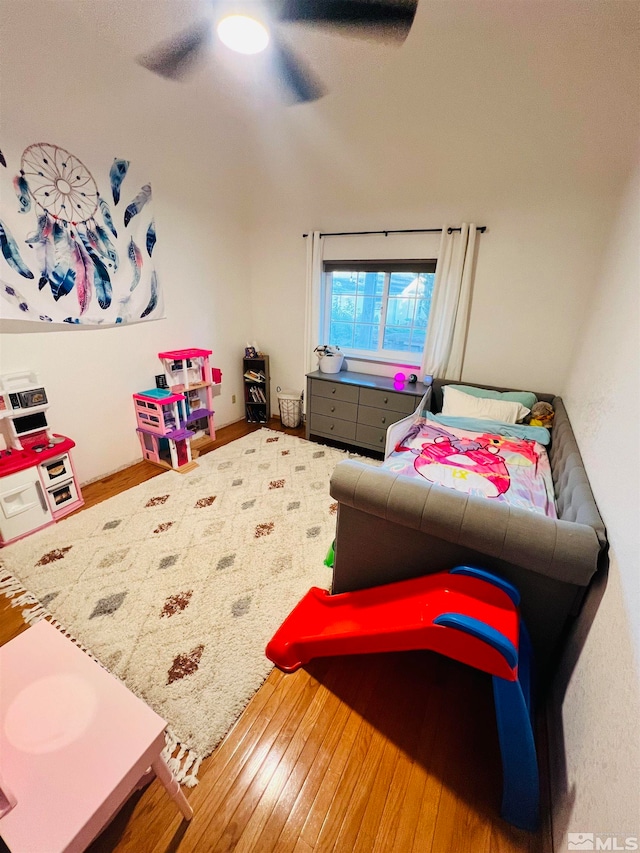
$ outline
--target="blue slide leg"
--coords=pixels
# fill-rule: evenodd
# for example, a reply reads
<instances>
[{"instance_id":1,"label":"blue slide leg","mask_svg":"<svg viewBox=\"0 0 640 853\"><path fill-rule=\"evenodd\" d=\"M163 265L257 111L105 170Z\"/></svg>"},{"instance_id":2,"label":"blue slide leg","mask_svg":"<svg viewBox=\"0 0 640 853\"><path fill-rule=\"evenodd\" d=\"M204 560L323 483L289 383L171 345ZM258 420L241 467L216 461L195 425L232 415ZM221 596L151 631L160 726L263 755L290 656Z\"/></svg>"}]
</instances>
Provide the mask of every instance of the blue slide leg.
<instances>
[{"instance_id":1,"label":"blue slide leg","mask_svg":"<svg viewBox=\"0 0 640 853\"><path fill-rule=\"evenodd\" d=\"M532 831L537 828L539 820L539 778L536 752L529 705L527 699L529 695L529 684L521 685L520 680L513 682L494 676L493 684L496 714L503 769L503 794L501 814L504 819L515 826ZM527 681L530 663L525 644L521 642L520 655L521 659L520 674Z\"/></svg>"}]
</instances>

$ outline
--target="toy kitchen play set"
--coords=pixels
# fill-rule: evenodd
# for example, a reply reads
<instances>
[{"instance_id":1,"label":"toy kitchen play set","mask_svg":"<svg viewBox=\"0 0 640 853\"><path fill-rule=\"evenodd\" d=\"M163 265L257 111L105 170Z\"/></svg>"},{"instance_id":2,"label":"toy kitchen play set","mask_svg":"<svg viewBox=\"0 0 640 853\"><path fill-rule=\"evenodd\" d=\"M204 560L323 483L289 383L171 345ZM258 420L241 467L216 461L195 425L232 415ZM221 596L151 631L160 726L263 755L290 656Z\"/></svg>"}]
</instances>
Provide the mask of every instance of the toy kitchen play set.
<instances>
[{"instance_id":1,"label":"toy kitchen play set","mask_svg":"<svg viewBox=\"0 0 640 853\"><path fill-rule=\"evenodd\" d=\"M76 444L70 439L50 432L46 415L49 405L46 392L35 373L27 372L0 375L0 434L4 439L4 448L0 450L0 548L56 521L84 504L71 457L71 450Z\"/></svg>"}]
</instances>

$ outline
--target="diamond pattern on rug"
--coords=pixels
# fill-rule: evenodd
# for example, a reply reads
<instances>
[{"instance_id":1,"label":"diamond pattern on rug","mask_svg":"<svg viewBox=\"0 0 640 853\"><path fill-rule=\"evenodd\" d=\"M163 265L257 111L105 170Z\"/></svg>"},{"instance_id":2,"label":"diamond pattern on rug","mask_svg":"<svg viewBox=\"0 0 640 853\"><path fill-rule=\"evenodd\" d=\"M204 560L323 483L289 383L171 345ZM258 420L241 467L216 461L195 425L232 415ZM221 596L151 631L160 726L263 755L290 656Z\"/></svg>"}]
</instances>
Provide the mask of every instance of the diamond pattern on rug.
<instances>
[{"instance_id":1,"label":"diamond pattern on rug","mask_svg":"<svg viewBox=\"0 0 640 853\"><path fill-rule=\"evenodd\" d=\"M232 604L232 613L234 617L238 617L242 616L248 612L252 599L252 597L247 595L239 599Z\"/></svg>"},{"instance_id":2,"label":"diamond pattern on rug","mask_svg":"<svg viewBox=\"0 0 640 853\"><path fill-rule=\"evenodd\" d=\"M105 530L111 530L116 528L120 525L122 520L120 519L116 519L118 520L113 520L108 522L104 525L102 529Z\"/></svg>"},{"instance_id":3,"label":"diamond pattern on rug","mask_svg":"<svg viewBox=\"0 0 640 853\"><path fill-rule=\"evenodd\" d=\"M169 499L170 495L166 493L166 495L151 497L153 498L149 499L145 505L146 508L149 508L157 506L162 505Z\"/></svg>"},{"instance_id":4,"label":"diamond pattern on rug","mask_svg":"<svg viewBox=\"0 0 640 853\"><path fill-rule=\"evenodd\" d=\"M42 597L41 602L44 608L48 608L49 604L60 594L59 590L48 594Z\"/></svg>"},{"instance_id":5,"label":"diamond pattern on rug","mask_svg":"<svg viewBox=\"0 0 640 853\"><path fill-rule=\"evenodd\" d=\"M281 479L277 480L274 480L270 481L269 486L268 488L271 490L276 489L283 488L285 484L285 479Z\"/></svg>"},{"instance_id":6,"label":"diamond pattern on rug","mask_svg":"<svg viewBox=\"0 0 640 853\"><path fill-rule=\"evenodd\" d=\"M188 606L193 594L193 590L189 590L169 596L165 602L161 613L161 617L170 617L175 614L182 611Z\"/></svg>"},{"instance_id":7,"label":"diamond pattern on rug","mask_svg":"<svg viewBox=\"0 0 640 853\"><path fill-rule=\"evenodd\" d=\"M129 548L124 548L108 553L103 557L98 565L98 568L108 568L116 564L121 563L129 552Z\"/></svg>"},{"instance_id":8,"label":"diamond pattern on rug","mask_svg":"<svg viewBox=\"0 0 640 853\"><path fill-rule=\"evenodd\" d=\"M168 673L167 686L178 680L194 674L198 669L204 648L204 645L200 645L186 654L180 654L175 657L172 665Z\"/></svg>"},{"instance_id":9,"label":"diamond pattern on rug","mask_svg":"<svg viewBox=\"0 0 640 853\"><path fill-rule=\"evenodd\" d=\"M127 595L126 591L108 596L99 600L96 604L93 611L89 617L90 620L98 616L111 615L115 613L119 609Z\"/></svg>"},{"instance_id":10,"label":"diamond pattern on rug","mask_svg":"<svg viewBox=\"0 0 640 853\"><path fill-rule=\"evenodd\" d=\"M199 499L195 504L195 508L203 508L208 507L212 505L216 499L216 496L210 496L208 497Z\"/></svg>"},{"instance_id":11,"label":"diamond pattern on rug","mask_svg":"<svg viewBox=\"0 0 640 853\"><path fill-rule=\"evenodd\" d=\"M70 545L59 549L54 549L46 553L40 558L36 564L39 567L47 565L55 561L63 559L73 546Z\"/></svg>"},{"instance_id":12,"label":"diamond pattern on rug","mask_svg":"<svg viewBox=\"0 0 640 853\"><path fill-rule=\"evenodd\" d=\"M272 668L264 653L265 646L283 620L312 585L328 589L332 575L323 562L336 531L328 482L335 466L349 454L281 433L276 436L264 428L198 458L198 467L182 476L170 471L0 550L0 563L49 610L65 629L168 722L179 743L194 756L204 757L213 751ZM216 495L215 503L207 507L196 507L198 500ZM284 480L284 487L269 489L269 483ZM119 519L117 528L104 527Z\"/></svg>"}]
</instances>

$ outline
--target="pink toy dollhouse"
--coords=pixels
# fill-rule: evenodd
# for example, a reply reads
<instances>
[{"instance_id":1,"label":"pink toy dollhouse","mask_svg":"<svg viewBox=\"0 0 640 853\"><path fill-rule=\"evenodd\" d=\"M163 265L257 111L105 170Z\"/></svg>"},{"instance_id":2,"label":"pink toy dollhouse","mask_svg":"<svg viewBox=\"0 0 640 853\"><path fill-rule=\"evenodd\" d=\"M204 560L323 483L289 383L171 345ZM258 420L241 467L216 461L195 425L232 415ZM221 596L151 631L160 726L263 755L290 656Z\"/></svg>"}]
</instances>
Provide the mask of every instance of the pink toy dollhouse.
<instances>
[{"instance_id":1,"label":"pink toy dollhouse","mask_svg":"<svg viewBox=\"0 0 640 853\"><path fill-rule=\"evenodd\" d=\"M159 466L184 472L196 466L191 453L190 440L194 433L182 426L178 406L186 400L184 395L171 393L164 389L155 388L133 395L137 421L137 430L144 458Z\"/></svg>"},{"instance_id":2,"label":"pink toy dollhouse","mask_svg":"<svg viewBox=\"0 0 640 853\"><path fill-rule=\"evenodd\" d=\"M157 355L163 361L165 388L156 388L138 393L133 395L137 422L137 430L144 458L157 465L183 473L196 466L195 458L197 451L192 451L192 441L206 435L211 439L215 438L213 402L213 387L221 382L221 370L209 366L210 350L191 348L182 350L162 352Z\"/></svg>"}]
</instances>

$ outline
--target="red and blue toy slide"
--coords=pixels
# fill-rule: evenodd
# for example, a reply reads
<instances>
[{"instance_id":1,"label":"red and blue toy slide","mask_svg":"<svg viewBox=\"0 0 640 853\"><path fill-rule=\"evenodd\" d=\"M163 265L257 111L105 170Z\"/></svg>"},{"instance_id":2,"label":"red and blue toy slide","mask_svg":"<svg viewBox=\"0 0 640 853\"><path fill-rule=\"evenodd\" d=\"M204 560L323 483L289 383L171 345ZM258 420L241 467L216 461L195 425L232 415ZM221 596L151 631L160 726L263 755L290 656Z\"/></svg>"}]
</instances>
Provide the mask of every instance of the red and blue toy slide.
<instances>
[{"instance_id":1,"label":"red and blue toy slide","mask_svg":"<svg viewBox=\"0 0 640 853\"><path fill-rule=\"evenodd\" d=\"M460 565L450 571L349 593L334 595L315 587L308 592L283 623L267 646L266 655L281 671L292 672L316 657L425 649L435 651L492 675L503 771L502 817L510 823L529 830L536 829L539 817L539 779L531 716L530 674L531 645L519 612L519 593L510 583L482 569Z\"/></svg>"}]
</instances>

